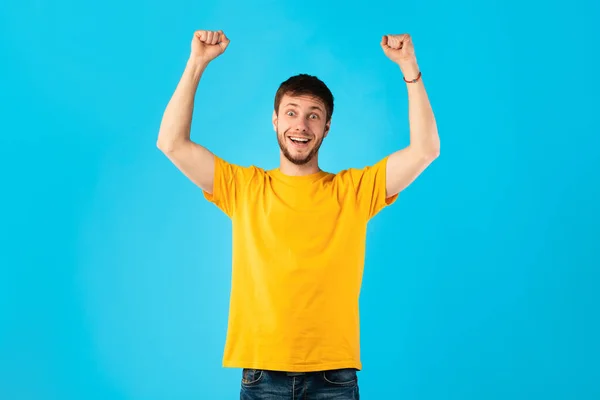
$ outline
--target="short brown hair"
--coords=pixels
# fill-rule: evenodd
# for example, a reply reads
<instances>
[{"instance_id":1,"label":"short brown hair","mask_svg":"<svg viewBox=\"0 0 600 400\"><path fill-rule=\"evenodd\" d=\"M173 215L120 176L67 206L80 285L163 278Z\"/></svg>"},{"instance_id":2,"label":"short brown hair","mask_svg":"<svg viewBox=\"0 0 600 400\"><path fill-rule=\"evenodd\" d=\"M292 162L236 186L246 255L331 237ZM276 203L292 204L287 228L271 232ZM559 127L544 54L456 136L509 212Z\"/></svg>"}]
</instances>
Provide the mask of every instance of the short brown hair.
<instances>
[{"instance_id":1,"label":"short brown hair","mask_svg":"<svg viewBox=\"0 0 600 400\"><path fill-rule=\"evenodd\" d=\"M277 114L282 97L286 94L292 96L308 95L318 98L324 103L326 110L326 122L329 122L333 113L334 105L334 98L330 90L325 84L325 83L315 76L304 74L299 74L289 78L281 84L275 95L274 108Z\"/></svg>"}]
</instances>

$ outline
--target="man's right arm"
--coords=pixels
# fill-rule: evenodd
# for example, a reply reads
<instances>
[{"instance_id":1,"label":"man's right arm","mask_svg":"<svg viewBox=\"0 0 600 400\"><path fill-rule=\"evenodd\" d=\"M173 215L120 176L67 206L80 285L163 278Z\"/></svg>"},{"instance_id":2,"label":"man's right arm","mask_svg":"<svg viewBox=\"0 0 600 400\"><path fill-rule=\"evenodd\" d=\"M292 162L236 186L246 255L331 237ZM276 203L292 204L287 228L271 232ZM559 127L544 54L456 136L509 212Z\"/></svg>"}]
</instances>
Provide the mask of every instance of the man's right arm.
<instances>
[{"instance_id":1,"label":"man's right arm","mask_svg":"<svg viewBox=\"0 0 600 400\"><path fill-rule=\"evenodd\" d=\"M229 41L221 31L214 32L208 31L196 31L192 40L192 51L182 76L171 99L166 108L161 123L157 142L157 146L174 164L188 178L206 192L212 193L215 167L215 157L208 149L191 141L190 134L194 104L194 100L199 82L207 66L214 58L223 53Z\"/></svg>"},{"instance_id":2,"label":"man's right arm","mask_svg":"<svg viewBox=\"0 0 600 400\"><path fill-rule=\"evenodd\" d=\"M200 63L190 60L187 65L176 89L165 110L161 123L157 142L157 146L173 163L180 171L203 190L212 194L214 170L214 155L204 147L190 140L190 134L195 95L199 81L206 68L207 63Z\"/></svg>"}]
</instances>

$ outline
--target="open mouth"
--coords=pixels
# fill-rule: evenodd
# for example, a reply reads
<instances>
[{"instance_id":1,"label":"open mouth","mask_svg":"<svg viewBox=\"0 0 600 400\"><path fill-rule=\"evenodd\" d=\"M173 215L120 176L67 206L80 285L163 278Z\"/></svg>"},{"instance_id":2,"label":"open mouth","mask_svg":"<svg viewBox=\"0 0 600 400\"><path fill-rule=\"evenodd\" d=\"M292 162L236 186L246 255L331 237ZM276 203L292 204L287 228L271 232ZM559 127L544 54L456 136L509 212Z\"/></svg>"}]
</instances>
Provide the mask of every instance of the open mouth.
<instances>
[{"instance_id":1,"label":"open mouth","mask_svg":"<svg viewBox=\"0 0 600 400\"><path fill-rule=\"evenodd\" d=\"M295 136L288 136L288 138L292 144L296 147L302 148L303 147L307 147L309 142L312 140L310 139L305 137Z\"/></svg>"}]
</instances>

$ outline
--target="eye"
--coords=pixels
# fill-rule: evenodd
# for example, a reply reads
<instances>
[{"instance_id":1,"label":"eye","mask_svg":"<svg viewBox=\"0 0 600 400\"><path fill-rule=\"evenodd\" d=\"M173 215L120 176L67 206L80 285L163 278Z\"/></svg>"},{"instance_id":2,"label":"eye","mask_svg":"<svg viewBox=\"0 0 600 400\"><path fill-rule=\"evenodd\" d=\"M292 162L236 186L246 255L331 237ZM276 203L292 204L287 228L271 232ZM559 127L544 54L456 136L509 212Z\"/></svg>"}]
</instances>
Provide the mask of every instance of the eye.
<instances>
[{"instance_id":1,"label":"eye","mask_svg":"<svg viewBox=\"0 0 600 400\"><path fill-rule=\"evenodd\" d=\"M310 118L311 117L313 119L318 119L319 117L319 115L317 114L311 114Z\"/></svg>"},{"instance_id":2,"label":"eye","mask_svg":"<svg viewBox=\"0 0 600 400\"><path fill-rule=\"evenodd\" d=\"M292 110L286 112L288 113L285 113L289 116L293 116L294 115L294 111L290 111Z\"/></svg>"}]
</instances>

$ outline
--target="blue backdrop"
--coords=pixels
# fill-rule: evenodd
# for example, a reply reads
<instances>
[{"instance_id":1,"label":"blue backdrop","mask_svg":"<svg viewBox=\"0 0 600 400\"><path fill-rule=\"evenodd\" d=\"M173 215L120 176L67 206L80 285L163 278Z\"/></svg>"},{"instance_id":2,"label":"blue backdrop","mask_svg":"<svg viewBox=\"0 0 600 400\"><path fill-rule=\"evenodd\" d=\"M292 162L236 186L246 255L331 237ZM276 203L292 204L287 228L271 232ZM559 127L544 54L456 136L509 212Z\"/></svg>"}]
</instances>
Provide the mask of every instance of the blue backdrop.
<instances>
[{"instance_id":1,"label":"blue backdrop","mask_svg":"<svg viewBox=\"0 0 600 400\"><path fill-rule=\"evenodd\" d=\"M44 399L156 400L161 399L233 399L238 396L240 371L221 368L229 298L231 249L229 220L155 148L161 116L185 66L194 29L223 29L232 42L226 52L209 66L199 87L191 137L232 162L269 168L278 165L278 148L270 120L275 90L286 77L303 72L317 75L329 85L337 99L331 133L321 148L321 167L332 172L371 164L408 143L407 92L399 69L383 55L378 42L384 33L410 33L438 123L442 146L440 158L388 208L370 223L364 283L361 299L363 371L358 375L364 399L600 399L599 341L600 137L598 129L598 2L508 1L497 3L460 0L350 4L341 0L323 3L150 1L102 2L8 0L0 13L1 198L0 209L0 398L9 400Z\"/></svg>"}]
</instances>

